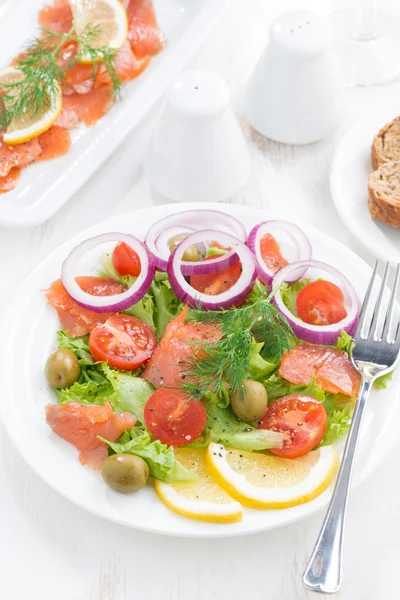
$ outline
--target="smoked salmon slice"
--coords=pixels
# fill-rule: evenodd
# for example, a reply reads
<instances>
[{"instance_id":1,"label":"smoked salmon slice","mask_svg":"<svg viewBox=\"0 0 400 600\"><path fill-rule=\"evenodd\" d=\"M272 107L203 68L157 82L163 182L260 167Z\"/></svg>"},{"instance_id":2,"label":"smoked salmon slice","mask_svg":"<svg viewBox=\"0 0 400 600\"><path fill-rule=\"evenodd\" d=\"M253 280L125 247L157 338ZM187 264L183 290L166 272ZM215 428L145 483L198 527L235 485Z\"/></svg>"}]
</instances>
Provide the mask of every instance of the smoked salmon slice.
<instances>
[{"instance_id":1,"label":"smoked salmon slice","mask_svg":"<svg viewBox=\"0 0 400 600\"><path fill-rule=\"evenodd\" d=\"M39 157L42 152L42 149L36 137L30 141L14 146L7 146L1 138L0 143L0 177L4 177L8 175L10 171L13 167L19 167L21 168L35 161Z\"/></svg>"},{"instance_id":2,"label":"smoked salmon slice","mask_svg":"<svg viewBox=\"0 0 400 600\"><path fill-rule=\"evenodd\" d=\"M177 386L184 375L183 359L196 353L198 357L203 353L200 346L190 342L197 341L213 343L221 338L221 332L218 325L189 322L185 323L187 308L186 306L174 320L169 323L161 340L148 364L141 376L157 388L164 386Z\"/></svg>"},{"instance_id":3,"label":"smoked salmon slice","mask_svg":"<svg viewBox=\"0 0 400 600\"><path fill-rule=\"evenodd\" d=\"M321 386L323 390L335 394L340 393L353 397L358 397L361 381L361 376L353 366L347 353L341 350L324 346L303 343L296 346L283 356L279 370L279 374L285 379L294 384L299 384L309 385L315 377L315 383Z\"/></svg>"},{"instance_id":4,"label":"smoked salmon slice","mask_svg":"<svg viewBox=\"0 0 400 600\"><path fill-rule=\"evenodd\" d=\"M12 167L8 174L6 176L0 177L0 193L4 193L10 191L15 188L20 176L20 169L17 167Z\"/></svg>"},{"instance_id":5,"label":"smoked salmon slice","mask_svg":"<svg viewBox=\"0 0 400 600\"><path fill-rule=\"evenodd\" d=\"M66 33L71 30L73 22L73 17L71 8L69 4L68 0L57 0L51 5L47 5L43 7L39 14L39 24L44 28L57 33Z\"/></svg>"},{"instance_id":6,"label":"smoked salmon slice","mask_svg":"<svg viewBox=\"0 0 400 600\"><path fill-rule=\"evenodd\" d=\"M136 420L132 414L113 412L108 401L103 406L91 405L82 405L76 401L61 405L48 404L45 409L47 422L54 432L67 441L73 444L80 452L79 456L81 463L95 469L100 469L108 454L107 445L96 437L98 435L110 441L116 441L124 431L134 426Z\"/></svg>"},{"instance_id":7,"label":"smoked salmon slice","mask_svg":"<svg viewBox=\"0 0 400 600\"><path fill-rule=\"evenodd\" d=\"M128 41L127 40L115 56L114 64L118 75L121 81L125 82L133 79L145 70L150 61L150 57L148 56L138 59L133 52ZM107 85L111 87L111 80L103 64L98 70L95 81L95 87L103 85Z\"/></svg>"},{"instance_id":8,"label":"smoked salmon slice","mask_svg":"<svg viewBox=\"0 0 400 600\"><path fill-rule=\"evenodd\" d=\"M98 325L103 323L115 313L96 313L81 307L68 295L60 278L52 283L46 292L46 296L49 304L55 308L58 314L62 328L66 330L68 334L73 337L82 336L87 334ZM125 288L113 279L104 277L92 277L77 277L76 281L84 291L95 296L106 296L113 295L124 292Z\"/></svg>"},{"instance_id":9,"label":"smoked salmon slice","mask_svg":"<svg viewBox=\"0 0 400 600\"><path fill-rule=\"evenodd\" d=\"M105 115L113 103L109 86L103 86L96 89L92 89L88 92L84 94L80 94L74 93L67 96L63 96L63 107L60 115L56 122L56 125L67 128L77 127L82 120L88 127L94 124Z\"/></svg>"},{"instance_id":10,"label":"smoked salmon slice","mask_svg":"<svg viewBox=\"0 0 400 600\"><path fill-rule=\"evenodd\" d=\"M152 0L130 0L127 10L127 14L129 26L129 31L128 38L133 51L138 59L147 56L153 56L162 50L165 44L165 37L163 33L159 28L154 10Z\"/></svg>"},{"instance_id":11,"label":"smoked salmon slice","mask_svg":"<svg viewBox=\"0 0 400 600\"><path fill-rule=\"evenodd\" d=\"M38 160L46 160L59 157L68 153L71 145L71 140L69 131L58 126L52 126L51 128L39 136L38 140L42 151Z\"/></svg>"}]
</instances>

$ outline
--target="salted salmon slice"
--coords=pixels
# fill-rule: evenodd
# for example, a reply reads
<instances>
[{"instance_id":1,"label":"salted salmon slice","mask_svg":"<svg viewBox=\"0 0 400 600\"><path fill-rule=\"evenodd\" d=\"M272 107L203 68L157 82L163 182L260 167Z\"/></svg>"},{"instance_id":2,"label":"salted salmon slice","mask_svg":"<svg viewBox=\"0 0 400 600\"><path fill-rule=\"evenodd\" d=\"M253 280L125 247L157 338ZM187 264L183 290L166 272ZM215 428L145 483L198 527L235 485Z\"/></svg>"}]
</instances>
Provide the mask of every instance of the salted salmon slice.
<instances>
[{"instance_id":1,"label":"salted salmon slice","mask_svg":"<svg viewBox=\"0 0 400 600\"><path fill-rule=\"evenodd\" d=\"M128 38L132 49L137 58L142 58L146 56L153 56L162 50L165 44L165 37L163 33L159 28L154 10L152 0L130 0L129 4L127 8L127 13L129 28Z\"/></svg>"},{"instance_id":2,"label":"salted salmon slice","mask_svg":"<svg viewBox=\"0 0 400 600\"><path fill-rule=\"evenodd\" d=\"M65 129L55 125L38 137L39 142L42 152L38 160L46 160L59 157L68 153L70 149L71 143L70 133Z\"/></svg>"},{"instance_id":3,"label":"salted salmon slice","mask_svg":"<svg viewBox=\"0 0 400 600\"><path fill-rule=\"evenodd\" d=\"M358 397L361 381L361 376L353 366L347 353L341 350L324 346L303 343L296 346L283 356L279 370L279 374L291 383L309 385L313 379L321 386L323 390L335 394L340 393L353 397Z\"/></svg>"},{"instance_id":4,"label":"salted salmon slice","mask_svg":"<svg viewBox=\"0 0 400 600\"><path fill-rule=\"evenodd\" d=\"M20 169L17 167L12 167L6 176L0 177L0 193L5 193L13 190L16 186L20 176Z\"/></svg>"},{"instance_id":5,"label":"salted salmon slice","mask_svg":"<svg viewBox=\"0 0 400 600\"><path fill-rule=\"evenodd\" d=\"M115 57L114 64L118 75L121 81L124 82L132 80L145 70L150 61L150 57L146 56L142 58L137 58L132 50L128 41L126 41L118 52ZM103 64L101 65L96 75L95 83L95 87L102 85L108 85L111 87L112 82Z\"/></svg>"},{"instance_id":6,"label":"salted salmon slice","mask_svg":"<svg viewBox=\"0 0 400 600\"><path fill-rule=\"evenodd\" d=\"M85 94L78 94L74 93L63 97L63 107L60 115L55 124L61 127L70 128L79 126L80 121L84 122L88 127L94 124L105 115L113 103L109 87L103 86L96 89L91 90Z\"/></svg>"},{"instance_id":7,"label":"salted salmon slice","mask_svg":"<svg viewBox=\"0 0 400 600\"><path fill-rule=\"evenodd\" d=\"M205 353L198 344L196 345L190 342L197 341L213 343L221 338L221 331L219 326L191 322L185 323L187 308L186 306L179 315L172 321L168 325L160 342L141 376L157 388L164 386L174 386L178 385L185 374L185 369L182 362L186 357L195 355L200 356Z\"/></svg>"},{"instance_id":8,"label":"salted salmon slice","mask_svg":"<svg viewBox=\"0 0 400 600\"><path fill-rule=\"evenodd\" d=\"M113 412L109 403L105 402L104 406L90 405L82 405L76 401L60 405L48 404L45 409L47 422L54 432L67 441L73 444L80 452L79 456L82 466L86 464L93 469L100 469L108 454L107 445L96 437L98 435L110 441L115 441L126 430L134 426L136 420L132 414Z\"/></svg>"},{"instance_id":9,"label":"salted salmon slice","mask_svg":"<svg viewBox=\"0 0 400 600\"><path fill-rule=\"evenodd\" d=\"M13 167L17 167L21 168L35 161L39 157L42 152L42 150L37 138L35 138L27 142L14 146L7 146L1 138L0 143L0 177L6 177Z\"/></svg>"},{"instance_id":10,"label":"salted salmon slice","mask_svg":"<svg viewBox=\"0 0 400 600\"><path fill-rule=\"evenodd\" d=\"M47 5L42 8L39 14L39 24L44 28L59 33L67 33L72 28L73 20L72 11L70 6L68 0L56 0L52 5Z\"/></svg>"},{"instance_id":11,"label":"salted salmon slice","mask_svg":"<svg viewBox=\"0 0 400 600\"><path fill-rule=\"evenodd\" d=\"M59 317L62 328L66 330L68 334L73 337L82 336L87 334L98 325L103 323L115 313L96 313L81 307L69 296L60 278L51 284L49 288L45 293L49 304L55 308ZM125 288L113 279L105 277L77 277L76 281L84 291L95 296L106 296L118 294L124 292Z\"/></svg>"}]
</instances>

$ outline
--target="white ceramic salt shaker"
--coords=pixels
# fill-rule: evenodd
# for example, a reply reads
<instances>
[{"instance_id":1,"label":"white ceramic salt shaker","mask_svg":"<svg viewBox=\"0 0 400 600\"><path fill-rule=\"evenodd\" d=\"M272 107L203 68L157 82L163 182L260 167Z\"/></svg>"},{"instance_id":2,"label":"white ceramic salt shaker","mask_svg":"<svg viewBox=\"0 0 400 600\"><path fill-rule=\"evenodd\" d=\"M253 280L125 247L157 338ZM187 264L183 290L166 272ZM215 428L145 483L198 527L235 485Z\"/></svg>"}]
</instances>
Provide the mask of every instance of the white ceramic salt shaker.
<instances>
[{"instance_id":1,"label":"white ceramic salt shaker","mask_svg":"<svg viewBox=\"0 0 400 600\"><path fill-rule=\"evenodd\" d=\"M245 138L230 106L230 93L226 82L214 73L202 70L191 70L183 73L168 88L166 98L166 106L152 135L144 160L144 171L156 191L171 200L181 202L221 201L240 191L245 185L251 173L251 159Z\"/></svg>"},{"instance_id":2,"label":"white ceramic salt shaker","mask_svg":"<svg viewBox=\"0 0 400 600\"><path fill-rule=\"evenodd\" d=\"M282 14L272 22L269 33L269 41L250 79L246 92L244 103L244 114L249 123L264 136L280 142L291 144L306 144L320 140L331 134L340 126L347 112L347 90L335 56L332 36L326 18L308 11L299 10Z\"/></svg>"}]
</instances>

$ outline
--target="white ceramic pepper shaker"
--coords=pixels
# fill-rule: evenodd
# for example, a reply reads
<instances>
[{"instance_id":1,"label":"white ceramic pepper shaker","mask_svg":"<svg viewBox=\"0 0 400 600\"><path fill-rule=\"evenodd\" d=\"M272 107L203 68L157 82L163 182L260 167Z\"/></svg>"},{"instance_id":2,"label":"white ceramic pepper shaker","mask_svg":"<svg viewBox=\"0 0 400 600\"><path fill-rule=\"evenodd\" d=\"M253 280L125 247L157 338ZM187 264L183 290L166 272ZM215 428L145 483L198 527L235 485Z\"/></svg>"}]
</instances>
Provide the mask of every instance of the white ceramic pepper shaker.
<instances>
[{"instance_id":1,"label":"white ceramic pepper shaker","mask_svg":"<svg viewBox=\"0 0 400 600\"><path fill-rule=\"evenodd\" d=\"M347 92L344 80L335 56L332 36L326 18L308 11L294 11L283 14L272 22L269 33L269 41L252 75L246 91L244 106L245 117L252 126L263 135L277 141L290 144L305 144L321 140L335 131L341 124L346 114L347 104Z\"/></svg>"},{"instance_id":2,"label":"white ceramic pepper shaker","mask_svg":"<svg viewBox=\"0 0 400 600\"><path fill-rule=\"evenodd\" d=\"M221 201L240 191L245 185L251 173L251 159L245 138L230 106L230 92L225 81L212 72L200 70L191 70L183 73L168 88L166 98L167 104L153 133L144 160L144 171L155 190L173 201L182 202Z\"/></svg>"}]
</instances>

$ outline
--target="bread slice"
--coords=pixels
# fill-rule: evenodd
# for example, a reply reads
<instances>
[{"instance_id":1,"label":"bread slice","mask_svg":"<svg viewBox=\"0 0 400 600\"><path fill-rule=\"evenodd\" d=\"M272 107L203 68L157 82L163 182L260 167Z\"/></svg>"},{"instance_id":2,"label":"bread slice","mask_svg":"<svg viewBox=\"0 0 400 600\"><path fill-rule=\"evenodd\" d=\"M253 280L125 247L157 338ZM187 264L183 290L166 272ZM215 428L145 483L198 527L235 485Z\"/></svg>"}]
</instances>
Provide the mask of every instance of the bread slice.
<instances>
[{"instance_id":1,"label":"bread slice","mask_svg":"<svg viewBox=\"0 0 400 600\"><path fill-rule=\"evenodd\" d=\"M400 161L391 161L383 164L375 171L369 175L368 181L369 201L369 209L372 216L395 227L400 227Z\"/></svg>"},{"instance_id":2,"label":"bread slice","mask_svg":"<svg viewBox=\"0 0 400 600\"><path fill-rule=\"evenodd\" d=\"M394 120L384 126L374 138L372 146L372 165L374 169L376 169L383 164L390 161L400 161L400 117L396 117Z\"/></svg>"}]
</instances>

